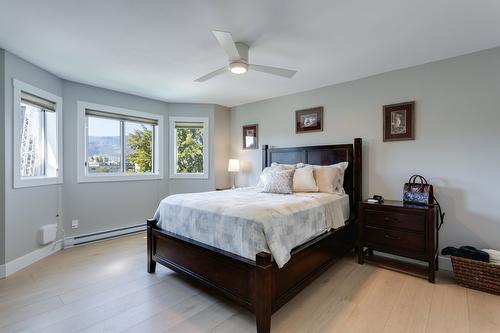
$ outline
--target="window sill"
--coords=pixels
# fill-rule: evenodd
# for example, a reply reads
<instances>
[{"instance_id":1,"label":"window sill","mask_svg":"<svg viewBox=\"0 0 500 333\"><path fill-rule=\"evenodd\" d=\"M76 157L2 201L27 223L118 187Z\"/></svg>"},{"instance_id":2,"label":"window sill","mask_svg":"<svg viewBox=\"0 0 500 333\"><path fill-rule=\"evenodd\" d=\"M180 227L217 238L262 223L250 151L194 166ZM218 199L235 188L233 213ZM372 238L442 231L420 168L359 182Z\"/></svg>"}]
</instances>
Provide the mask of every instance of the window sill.
<instances>
[{"instance_id":1,"label":"window sill","mask_svg":"<svg viewBox=\"0 0 500 333\"><path fill-rule=\"evenodd\" d=\"M175 174L170 174L169 178L172 179L209 179L208 174L181 174L173 173Z\"/></svg>"},{"instance_id":2,"label":"window sill","mask_svg":"<svg viewBox=\"0 0 500 333\"><path fill-rule=\"evenodd\" d=\"M18 188L37 187L40 186L55 185L63 183L62 178L56 177L35 177L31 178L27 178L15 179L14 182L13 186L15 189Z\"/></svg>"},{"instance_id":3,"label":"window sill","mask_svg":"<svg viewBox=\"0 0 500 333\"><path fill-rule=\"evenodd\" d=\"M91 176L87 175L78 177L78 183L88 183L109 182L120 182L135 181L156 180L160 180L164 177L160 174L144 174L128 175L119 174L115 175L95 175Z\"/></svg>"}]
</instances>

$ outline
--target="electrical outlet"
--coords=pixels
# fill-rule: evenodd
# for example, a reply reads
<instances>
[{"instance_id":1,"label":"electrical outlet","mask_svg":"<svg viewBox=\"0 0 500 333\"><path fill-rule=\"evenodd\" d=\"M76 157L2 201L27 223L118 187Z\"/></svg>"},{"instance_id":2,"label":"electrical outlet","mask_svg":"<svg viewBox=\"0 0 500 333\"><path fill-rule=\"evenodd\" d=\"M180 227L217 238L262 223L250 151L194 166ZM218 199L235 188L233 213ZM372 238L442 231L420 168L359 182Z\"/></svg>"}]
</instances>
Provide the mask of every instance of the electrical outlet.
<instances>
[{"instance_id":1,"label":"electrical outlet","mask_svg":"<svg viewBox=\"0 0 500 333\"><path fill-rule=\"evenodd\" d=\"M71 226L73 229L77 229L79 226L79 221L76 219L74 219L73 221L72 219Z\"/></svg>"}]
</instances>

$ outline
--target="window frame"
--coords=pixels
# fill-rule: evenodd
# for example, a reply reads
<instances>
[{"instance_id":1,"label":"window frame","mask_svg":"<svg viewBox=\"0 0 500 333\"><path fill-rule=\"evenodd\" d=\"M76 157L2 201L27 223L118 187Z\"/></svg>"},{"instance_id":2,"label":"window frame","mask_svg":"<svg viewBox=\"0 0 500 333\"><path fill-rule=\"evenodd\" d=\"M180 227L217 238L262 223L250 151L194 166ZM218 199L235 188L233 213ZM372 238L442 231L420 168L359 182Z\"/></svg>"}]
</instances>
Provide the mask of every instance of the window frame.
<instances>
[{"instance_id":1,"label":"window frame","mask_svg":"<svg viewBox=\"0 0 500 333\"><path fill-rule=\"evenodd\" d=\"M63 122L62 107L63 101L62 97L56 95L16 79L13 79L13 158L13 188L33 187L50 185L63 184ZM53 148L55 144L57 152L55 155L56 159L56 169L55 167L56 176L50 176L22 177L20 168L21 156L20 157L21 142L20 135L21 123L19 115L21 112L21 91L52 102L55 104L55 138L51 135L44 133L44 140L50 140ZM47 130L47 122L44 120L44 132ZM47 168L46 153L44 157L45 168Z\"/></svg>"},{"instance_id":2,"label":"window frame","mask_svg":"<svg viewBox=\"0 0 500 333\"><path fill-rule=\"evenodd\" d=\"M170 141L169 158L169 178L174 179L209 179L209 151L210 147L209 142L209 118L207 117L173 116L169 118L169 137ZM175 123L178 122L194 122L203 123L203 173L176 173L176 156L177 151L176 146L176 134Z\"/></svg>"},{"instance_id":3,"label":"window frame","mask_svg":"<svg viewBox=\"0 0 500 333\"><path fill-rule=\"evenodd\" d=\"M164 125L163 120L163 116L159 114L150 113L88 102L78 101L77 106L78 117L77 122L77 179L78 183L106 182L127 181L158 180L163 178L163 155L163 129ZM114 173L88 173L85 163L87 159L87 128L86 109L89 109L106 113L157 120L158 124L154 132L155 133L153 145L154 149L153 154L154 165L153 166L154 172L150 173L128 173L124 172ZM122 156L121 164L125 163L125 156ZM124 149L122 146L122 155Z\"/></svg>"}]
</instances>

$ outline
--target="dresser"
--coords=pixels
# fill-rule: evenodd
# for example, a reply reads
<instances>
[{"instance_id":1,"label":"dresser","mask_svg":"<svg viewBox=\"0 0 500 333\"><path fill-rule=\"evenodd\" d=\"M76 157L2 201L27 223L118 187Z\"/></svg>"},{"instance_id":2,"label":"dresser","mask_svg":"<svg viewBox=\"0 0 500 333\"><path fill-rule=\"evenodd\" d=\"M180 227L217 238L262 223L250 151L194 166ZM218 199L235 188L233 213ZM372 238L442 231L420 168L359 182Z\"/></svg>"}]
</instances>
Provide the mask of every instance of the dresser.
<instances>
[{"instance_id":1,"label":"dresser","mask_svg":"<svg viewBox=\"0 0 500 333\"><path fill-rule=\"evenodd\" d=\"M429 282L435 283L435 272L438 268L437 255L438 243L437 212L435 207L412 205L405 204L400 201L386 201L382 203L369 203L365 201L359 204L359 212L357 241L358 263L363 265L365 261L372 262L381 266L411 273L417 275L427 277ZM392 256L374 255L374 251L385 253ZM412 260L402 260L396 257L402 257Z\"/></svg>"}]
</instances>

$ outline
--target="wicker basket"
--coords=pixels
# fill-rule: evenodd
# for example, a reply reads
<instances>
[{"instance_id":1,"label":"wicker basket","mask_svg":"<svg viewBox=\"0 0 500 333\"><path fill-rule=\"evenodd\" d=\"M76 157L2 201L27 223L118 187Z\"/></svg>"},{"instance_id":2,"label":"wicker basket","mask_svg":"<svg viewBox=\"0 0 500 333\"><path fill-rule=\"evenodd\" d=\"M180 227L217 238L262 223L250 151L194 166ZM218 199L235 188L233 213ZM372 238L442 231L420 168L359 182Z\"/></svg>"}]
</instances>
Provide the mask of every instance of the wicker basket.
<instances>
[{"instance_id":1,"label":"wicker basket","mask_svg":"<svg viewBox=\"0 0 500 333\"><path fill-rule=\"evenodd\" d=\"M470 288L498 295L500 295L500 265L492 264L475 260L452 256L451 259L453 266L454 273L456 281L459 285Z\"/></svg>"}]
</instances>

